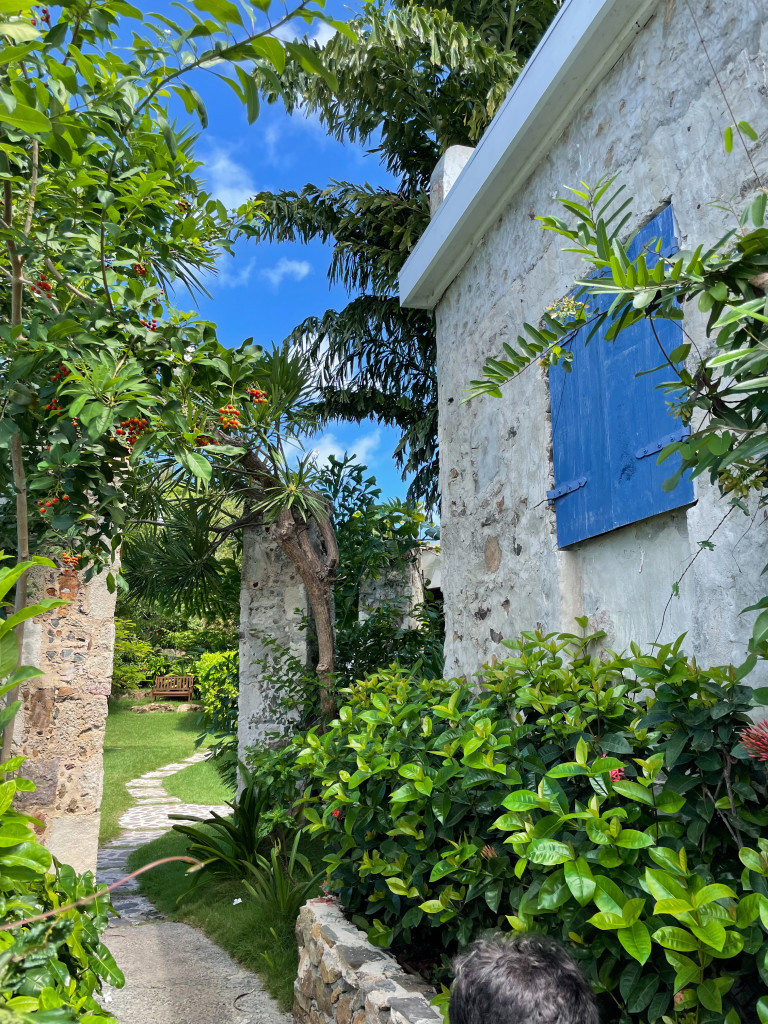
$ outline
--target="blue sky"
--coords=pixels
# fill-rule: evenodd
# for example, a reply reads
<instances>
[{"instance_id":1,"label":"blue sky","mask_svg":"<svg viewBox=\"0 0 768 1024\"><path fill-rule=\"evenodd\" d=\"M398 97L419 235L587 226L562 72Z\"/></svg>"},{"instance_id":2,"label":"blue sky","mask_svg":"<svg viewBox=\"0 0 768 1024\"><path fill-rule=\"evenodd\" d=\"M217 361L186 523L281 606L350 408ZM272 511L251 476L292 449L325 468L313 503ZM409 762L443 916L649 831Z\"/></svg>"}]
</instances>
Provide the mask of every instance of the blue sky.
<instances>
[{"instance_id":1,"label":"blue sky","mask_svg":"<svg viewBox=\"0 0 768 1024\"><path fill-rule=\"evenodd\" d=\"M376 158L359 146L343 145L328 137L315 117L288 116L282 106L262 104L259 118L250 126L242 106L230 88L210 74L197 71L192 82L208 109L209 127L200 136L196 152L204 165L201 173L212 192L229 206L237 206L258 190L300 189L308 182L323 186L333 179L387 186L392 180ZM232 346L249 337L266 348L283 340L295 325L309 315L321 315L327 308L340 308L349 300L343 288L328 285L329 249L320 244L279 244L238 242L234 258L222 257L218 276L205 282L212 298L199 300L200 314L218 324L221 343ZM310 444L323 457L353 451L377 478L383 497L405 497L406 487L391 457L400 432L370 420L360 424L333 424ZM298 31L323 40L333 31L324 23L302 24ZM352 12L336 0L330 0L326 10L340 20L347 20ZM158 1L147 8L174 16L170 6ZM182 107L178 119L188 120Z\"/></svg>"}]
</instances>

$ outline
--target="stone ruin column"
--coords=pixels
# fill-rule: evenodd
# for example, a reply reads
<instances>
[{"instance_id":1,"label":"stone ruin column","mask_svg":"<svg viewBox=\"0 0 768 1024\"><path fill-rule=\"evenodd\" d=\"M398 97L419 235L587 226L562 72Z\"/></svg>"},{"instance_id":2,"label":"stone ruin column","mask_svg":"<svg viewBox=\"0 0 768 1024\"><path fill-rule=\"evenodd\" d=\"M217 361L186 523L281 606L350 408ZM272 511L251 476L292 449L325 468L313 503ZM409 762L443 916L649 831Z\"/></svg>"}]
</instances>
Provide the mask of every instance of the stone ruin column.
<instances>
[{"instance_id":1,"label":"stone ruin column","mask_svg":"<svg viewBox=\"0 0 768 1024\"><path fill-rule=\"evenodd\" d=\"M114 655L114 614L116 595L108 593L105 571L84 584L83 572L37 567L29 571L29 602L48 597L62 597L72 602L26 621L22 663L40 668L44 674L21 685L22 706L14 722L14 752L27 758L20 774L37 783L35 792L19 794L19 808L43 820L41 839L59 860L81 871L95 869L98 844L103 776L103 746Z\"/></svg>"},{"instance_id":2,"label":"stone ruin column","mask_svg":"<svg viewBox=\"0 0 768 1024\"><path fill-rule=\"evenodd\" d=\"M269 655L270 648L263 643L265 637L273 637L304 664L309 664L310 657L308 632L298 630L299 618L295 611L309 615L309 604L305 588L297 571L271 535L272 526L258 525L243 529L243 557L241 581L241 617L240 640L238 755L242 760L247 747L264 742L269 733L283 732L286 723L280 719L276 695L264 678L263 668L255 661Z\"/></svg>"}]
</instances>

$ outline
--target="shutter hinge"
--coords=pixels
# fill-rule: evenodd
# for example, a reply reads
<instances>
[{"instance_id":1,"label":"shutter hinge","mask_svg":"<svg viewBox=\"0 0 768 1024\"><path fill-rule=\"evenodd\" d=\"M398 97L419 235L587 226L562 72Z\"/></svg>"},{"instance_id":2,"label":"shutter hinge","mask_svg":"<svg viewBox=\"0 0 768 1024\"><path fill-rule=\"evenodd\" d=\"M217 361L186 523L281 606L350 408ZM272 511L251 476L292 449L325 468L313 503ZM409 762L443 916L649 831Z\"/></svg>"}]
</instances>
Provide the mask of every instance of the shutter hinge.
<instances>
[{"instance_id":1,"label":"shutter hinge","mask_svg":"<svg viewBox=\"0 0 768 1024\"><path fill-rule=\"evenodd\" d=\"M547 492L547 500L554 501L585 486L587 483L588 478L584 476L571 481L566 482Z\"/></svg>"},{"instance_id":2,"label":"shutter hinge","mask_svg":"<svg viewBox=\"0 0 768 1024\"><path fill-rule=\"evenodd\" d=\"M644 447L637 450L635 454L637 459L641 459L656 454L669 444L685 440L689 436L689 432L686 428L665 436L656 441L649 444Z\"/></svg>"}]
</instances>

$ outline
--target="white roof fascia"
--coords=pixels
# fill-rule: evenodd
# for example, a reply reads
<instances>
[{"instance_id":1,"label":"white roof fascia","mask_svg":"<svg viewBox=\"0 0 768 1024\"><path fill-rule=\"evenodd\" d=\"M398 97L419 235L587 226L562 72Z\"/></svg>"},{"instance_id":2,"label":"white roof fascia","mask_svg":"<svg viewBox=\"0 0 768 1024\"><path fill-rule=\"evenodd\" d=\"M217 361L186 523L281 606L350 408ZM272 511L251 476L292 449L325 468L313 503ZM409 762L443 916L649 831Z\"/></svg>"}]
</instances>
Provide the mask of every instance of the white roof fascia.
<instances>
[{"instance_id":1,"label":"white roof fascia","mask_svg":"<svg viewBox=\"0 0 768 1024\"><path fill-rule=\"evenodd\" d=\"M401 306L433 310L499 214L536 167L543 149L562 131L572 110L589 94L608 68L619 58L633 36L639 32L659 0L567 0L533 54L399 274Z\"/></svg>"}]
</instances>

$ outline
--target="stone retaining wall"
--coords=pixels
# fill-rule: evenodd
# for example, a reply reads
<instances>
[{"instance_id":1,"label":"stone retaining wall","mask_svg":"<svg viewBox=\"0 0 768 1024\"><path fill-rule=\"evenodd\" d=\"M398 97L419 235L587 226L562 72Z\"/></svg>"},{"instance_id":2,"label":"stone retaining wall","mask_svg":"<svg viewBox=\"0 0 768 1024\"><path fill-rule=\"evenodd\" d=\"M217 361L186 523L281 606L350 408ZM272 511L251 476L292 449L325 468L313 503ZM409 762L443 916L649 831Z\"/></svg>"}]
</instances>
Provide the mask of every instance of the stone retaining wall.
<instances>
[{"instance_id":1,"label":"stone retaining wall","mask_svg":"<svg viewBox=\"0 0 768 1024\"><path fill-rule=\"evenodd\" d=\"M405 972L390 954L371 945L364 933L348 922L336 902L317 899L309 902L301 909L296 926L300 958L297 979L294 986L295 999L292 1013L300 1024L442 1024L442 1015L430 1002L436 992L421 979Z\"/></svg>"}]
</instances>

